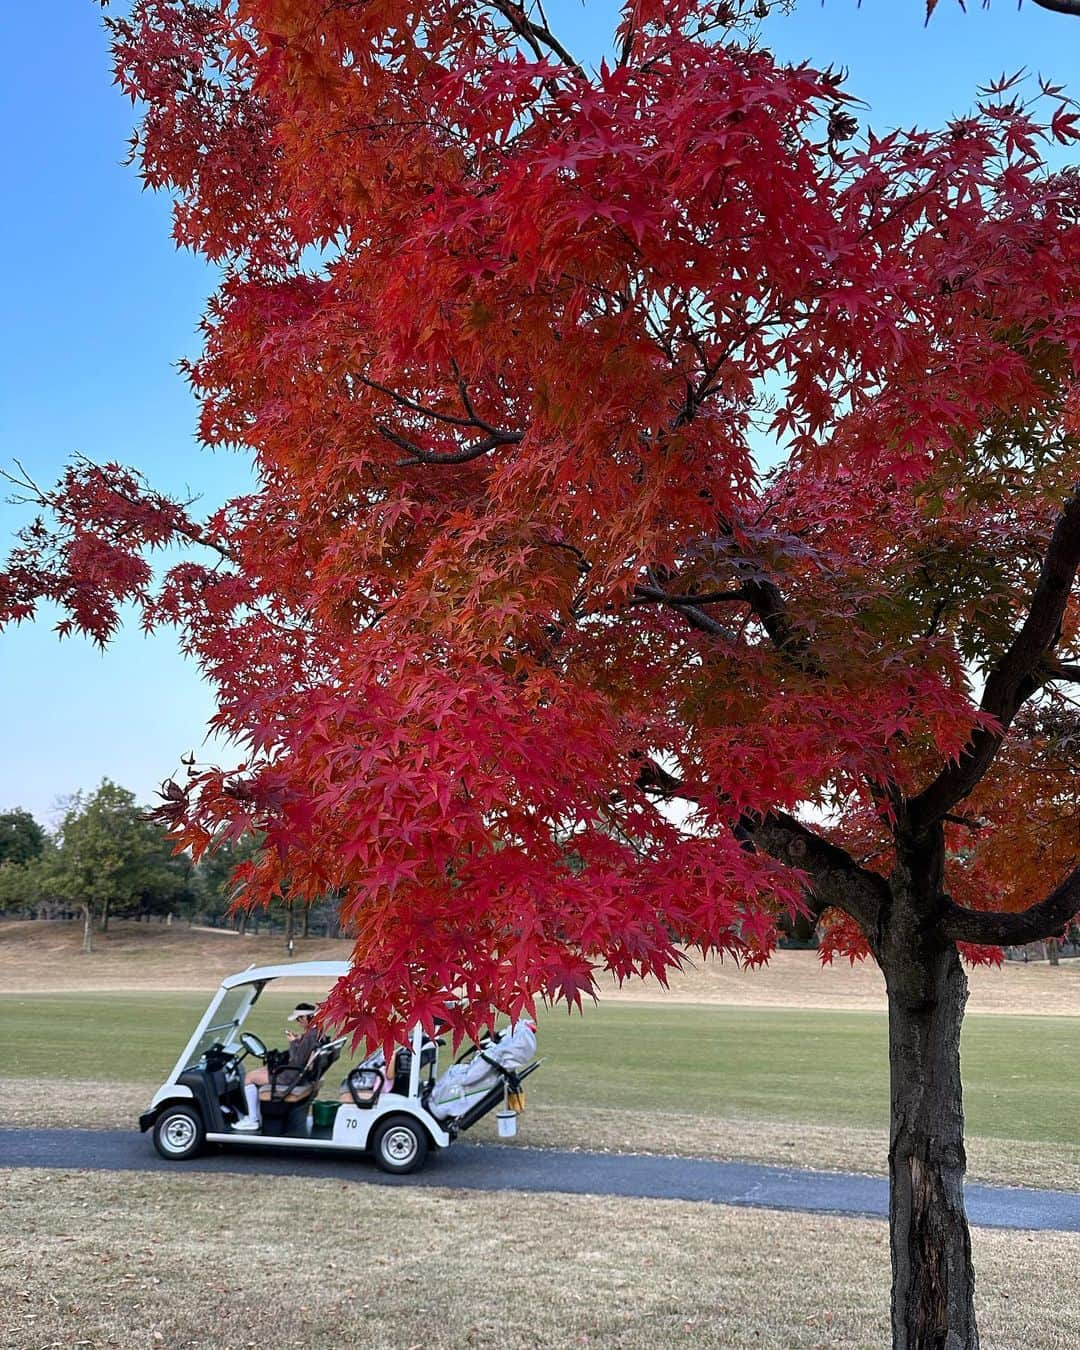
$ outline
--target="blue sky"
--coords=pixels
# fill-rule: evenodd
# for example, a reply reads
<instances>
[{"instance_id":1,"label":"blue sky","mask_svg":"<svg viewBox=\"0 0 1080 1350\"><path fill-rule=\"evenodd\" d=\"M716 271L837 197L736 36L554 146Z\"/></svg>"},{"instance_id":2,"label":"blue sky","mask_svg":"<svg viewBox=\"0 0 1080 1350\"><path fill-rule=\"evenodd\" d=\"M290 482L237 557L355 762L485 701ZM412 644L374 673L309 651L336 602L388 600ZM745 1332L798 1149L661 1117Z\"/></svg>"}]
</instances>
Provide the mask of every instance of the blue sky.
<instances>
[{"instance_id":1,"label":"blue sky","mask_svg":"<svg viewBox=\"0 0 1080 1350\"><path fill-rule=\"evenodd\" d=\"M197 351L196 324L215 279L206 267L170 244L168 203L143 192L133 171L122 164L133 119L131 106L112 89L106 42L93 0L61 0L51 8L47 35L34 8L9 4L0 9L0 41L19 60L7 62L0 94L6 210L0 216L6 322L0 328L0 464L19 459L40 483L53 482L66 459L75 453L133 464L166 491L199 493L208 506L244 489L248 471L240 459L200 451L193 440L194 407L174 362ZM57 800L108 775L147 801L186 750L201 748L212 697L166 633L147 639L128 629L103 656L79 638L58 643L49 617L0 635L0 705L4 710L3 752L0 756L0 810L20 804L51 825ZM923 27L923 0L801 0L792 15L768 21L767 42L783 57L848 68L850 89L871 106L864 116L879 130L893 125L937 124L970 107L976 87L1000 73L1026 67L1080 90L1080 21L1000 0L986 12L973 0L966 15L953 0L942 0L930 28ZM580 60L599 59L616 6L558 0L552 19ZM0 504L0 557L15 529L30 517L27 509Z\"/></svg>"}]
</instances>

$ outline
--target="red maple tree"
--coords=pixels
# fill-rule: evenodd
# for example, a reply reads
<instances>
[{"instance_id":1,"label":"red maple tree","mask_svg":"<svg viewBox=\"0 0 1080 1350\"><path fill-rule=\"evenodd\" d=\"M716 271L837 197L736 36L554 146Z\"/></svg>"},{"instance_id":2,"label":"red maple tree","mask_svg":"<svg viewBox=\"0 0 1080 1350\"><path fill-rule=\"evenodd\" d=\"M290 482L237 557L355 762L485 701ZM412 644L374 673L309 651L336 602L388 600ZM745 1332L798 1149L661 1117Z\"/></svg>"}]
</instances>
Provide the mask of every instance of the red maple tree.
<instances>
[{"instance_id":1,"label":"red maple tree","mask_svg":"<svg viewBox=\"0 0 1080 1350\"><path fill-rule=\"evenodd\" d=\"M175 194L175 238L224 269L189 377L201 401L201 439L252 453L260 489L202 520L119 465L74 464L55 490L24 486L49 512L28 528L0 578L0 621L29 619L43 597L62 605L70 627L106 642L129 600L151 625L173 624L217 690L216 729L239 745L244 762L169 785L162 811L194 853L256 828L267 845L243 874L245 904L336 893L356 937L355 970L333 993L331 1015L354 1033L392 1038L417 1016L472 1033L493 1014L591 994L595 970L664 976L685 944L764 962L785 925L822 918L827 953L872 954L885 973L890 1009L893 1326L897 1347L977 1346L964 1174L959 1038L966 986L960 955L993 960L997 946L1057 933L1080 907L1075 783L1080 417L1080 179L1045 167L1045 146L1077 140L1077 115L1061 91L1003 84L944 130L860 135L837 76L779 63L744 31L754 4L640 0L622 11L609 60L587 72L534 9L501 0L310 4L310 0L141 0L112 25L120 86L144 109L132 152L148 185ZM152 550L186 540L191 558L156 578Z\"/></svg>"}]
</instances>

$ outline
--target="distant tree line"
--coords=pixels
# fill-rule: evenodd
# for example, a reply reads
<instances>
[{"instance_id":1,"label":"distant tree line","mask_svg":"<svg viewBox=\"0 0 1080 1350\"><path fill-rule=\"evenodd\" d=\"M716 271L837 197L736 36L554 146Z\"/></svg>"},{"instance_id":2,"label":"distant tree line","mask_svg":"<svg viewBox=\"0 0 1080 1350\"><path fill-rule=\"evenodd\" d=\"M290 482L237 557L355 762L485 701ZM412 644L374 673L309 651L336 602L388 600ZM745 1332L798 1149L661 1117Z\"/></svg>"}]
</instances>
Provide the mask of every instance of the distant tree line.
<instances>
[{"instance_id":1,"label":"distant tree line","mask_svg":"<svg viewBox=\"0 0 1080 1350\"><path fill-rule=\"evenodd\" d=\"M323 936L339 935L336 900L308 907L283 896L268 912L229 914L235 892L234 869L258 848L260 841L256 834L225 842L195 865L186 853L175 854L162 826L149 818L130 791L105 778L93 793L78 793L67 800L61 821L51 834L23 808L0 812L0 912L9 916L40 919L82 917L84 953L93 951L94 931L107 931L111 917L146 920L171 916L215 927L226 926L257 932L261 925L283 933L287 947L313 930Z\"/></svg>"}]
</instances>

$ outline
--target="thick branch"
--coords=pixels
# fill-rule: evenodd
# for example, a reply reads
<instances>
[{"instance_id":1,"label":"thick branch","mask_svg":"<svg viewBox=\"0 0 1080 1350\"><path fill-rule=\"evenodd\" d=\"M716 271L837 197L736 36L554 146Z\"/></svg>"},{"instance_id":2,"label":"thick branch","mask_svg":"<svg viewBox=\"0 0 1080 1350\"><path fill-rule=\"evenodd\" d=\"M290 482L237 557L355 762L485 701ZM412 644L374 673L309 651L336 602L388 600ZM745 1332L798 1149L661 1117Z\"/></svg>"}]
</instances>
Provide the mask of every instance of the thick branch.
<instances>
[{"instance_id":1,"label":"thick branch","mask_svg":"<svg viewBox=\"0 0 1080 1350\"><path fill-rule=\"evenodd\" d=\"M643 601L659 603L675 607L698 606L729 601L747 601L747 597L742 589L707 592L695 595L691 594L682 595L666 593L662 589L637 584L634 589L634 597Z\"/></svg>"},{"instance_id":2,"label":"thick branch","mask_svg":"<svg viewBox=\"0 0 1080 1350\"><path fill-rule=\"evenodd\" d=\"M677 607L679 613L689 622L690 626L711 636L720 638L727 642L735 642L737 638L734 632L720 624L703 610L691 605L681 605Z\"/></svg>"},{"instance_id":3,"label":"thick branch","mask_svg":"<svg viewBox=\"0 0 1080 1350\"><path fill-rule=\"evenodd\" d=\"M1034 0L1035 5L1053 12L1080 17L1080 0Z\"/></svg>"},{"instance_id":4,"label":"thick branch","mask_svg":"<svg viewBox=\"0 0 1080 1350\"><path fill-rule=\"evenodd\" d=\"M978 832L982 830L986 827L986 822L968 815L947 813L943 818L943 821L964 827L974 832Z\"/></svg>"},{"instance_id":5,"label":"thick branch","mask_svg":"<svg viewBox=\"0 0 1080 1350\"><path fill-rule=\"evenodd\" d=\"M1078 867L1044 900L1020 912L977 911L958 905L948 896L941 897L942 913L938 929L949 939L977 944L1001 946L1018 945L1040 940L1059 934L1080 911L1080 867Z\"/></svg>"},{"instance_id":6,"label":"thick branch","mask_svg":"<svg viewBox=\"0 0 1080 1350\"><path fill-rule=\"evenodd\" d=\"M521 432L499 432L452 452L432 452L425 449L381 424L377 424L376 429L386 440L409 453L409 457L397 462L396 467L411 467L417 465L456 465L465 463L483 456L499 446L517 444L524 438Z\"/></svg>"},{"instance_id":7,"label":"thick branch","mask_svg":"<svg viewBox=\"0 0 1080 1350\"><path fill-rule=\"evenodd\" d=\"M700 602L693 597L675 596L669 598L667 593L659 585L636 585L634 592L635 599L671 605L694 628L711 636L722 638L729 643L737 641L735 633L720 624L699 607ZM649 575L654 576L650 568Z\"/></svg>"},{"instance_id":8,"label":"thick branch","mask_svg":"<svg viewBox=\"0 0 1080 1350\"><path fill-rule=\"evenodd\" d=\"M743 582L738 588L703 593L699 595L670 593L657 585L635 585L632 603L659 603L675 608L697 629L734 641L734 635L708 616L701 607L708 604L731 602L747 603L782 656L802 671L816 675L824 674L824 668L813 652L808 641L792 620L785 600L778 586L770 580L758 578Z\"/></svg>"},{"instance_id":9,"label":"thick branch","mask_svg":"<svg viewBox=\"0 0 1080 1350\"><path fill-rule=\"evenodd\" d=\"M654 793L665 800L681 799L688 801L698 801L698 796L679 779L664 769L661 765L641 751L631 752L631 758L640 761L641 765L634 784L643 792Z\"/></svg>"},{"instance_id":10,"label":"thick branch","mask_svg":"<svg viewBox=\"0 0 1080 1350\"><path fill-rule=\"evenodd\" d=\"M999 729L977 728L966 750L909 804L910 822L917 832L941 820L953 806L969 794L989 768L1017 711L1044 682L1043 664L1059 638L1065 608L1080 565L1080 487L1068 498L1055 526L1025 622L987 680L979 710L995 720Z\"/></svg>"},{"instance_id":11,"label":"thick branch","mask_svg":"<svg viewBox=\"0 0 1080 1350\"><path fill-rule=\"evenodd\" d=\"M856 920L868 936L876 931L880 910L889 903L890 895L887 882L877 874L859 866L845 850L818 835L795 819L782 812L772 812L760 819L745 817L739 824L753 844L779 861L808 874L810 878L809 906L817 917L829 907L839 908Z\"/></svg>"},{"instance_id":12,"label":"thick branch","mask_svg":"<svg viewBox=\"0 0 1080 1350\"><path fill-rule=\"evenodd\" d=\"M845 850L825 839L786 813L775 811L765 816L743 815L736 829L736 835L747 844L808 875L811 883L807 898L808 907L815 920L828 908L839 908L857 920L868 935L876 931L879 913L890 901L889 885L881 876L859 865ZM638 788L668 800L679 799L696 802L700 800L699 792L684 783L641 751L632 757L642 762L635 782Z\"/></svg>"},{"instance_id":13,"label":"thick branch","mask_svg":"<svg viewBox=\"0 0 1080 1350\"><path fill-rule=\"evenodd\" d=\"M793 664L807 673L820 675L826 672L812 651L809 642L792 621L786 602L778 586L770 580L754 579L743 583L742 589L756 616L781 654Z\"/></svg>"}]
</instances>

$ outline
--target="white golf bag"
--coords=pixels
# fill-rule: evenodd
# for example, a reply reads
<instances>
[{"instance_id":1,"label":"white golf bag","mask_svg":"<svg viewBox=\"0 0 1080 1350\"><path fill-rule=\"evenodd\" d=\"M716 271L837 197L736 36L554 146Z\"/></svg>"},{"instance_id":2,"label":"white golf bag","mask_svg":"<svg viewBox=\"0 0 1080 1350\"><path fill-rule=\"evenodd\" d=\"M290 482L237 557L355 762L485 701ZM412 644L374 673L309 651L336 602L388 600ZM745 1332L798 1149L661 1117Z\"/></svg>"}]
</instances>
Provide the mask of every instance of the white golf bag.
<instances>
[{"instance_id":1,"label":"white golf bag","mask_svg":"<svg viewBox=\"0 0 1080 1350\"><path fill-rule=\"evenodd\" d=\"M509 1026L495 1038L476 1047L469 1057L451 1066L436 1081L428 1105L434 1114L443 1119L460 1117L477 1101L504 1080L496 1066L511 1070L523 1069L534 1060L537 1043L534 1023L522 1020Z\"/></svg>"}]
</instances>

